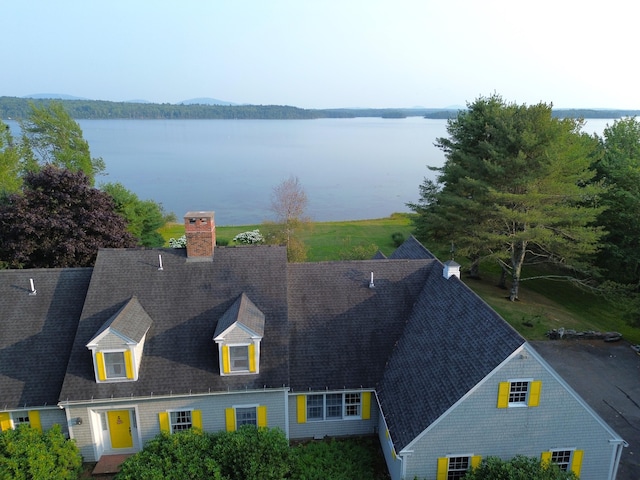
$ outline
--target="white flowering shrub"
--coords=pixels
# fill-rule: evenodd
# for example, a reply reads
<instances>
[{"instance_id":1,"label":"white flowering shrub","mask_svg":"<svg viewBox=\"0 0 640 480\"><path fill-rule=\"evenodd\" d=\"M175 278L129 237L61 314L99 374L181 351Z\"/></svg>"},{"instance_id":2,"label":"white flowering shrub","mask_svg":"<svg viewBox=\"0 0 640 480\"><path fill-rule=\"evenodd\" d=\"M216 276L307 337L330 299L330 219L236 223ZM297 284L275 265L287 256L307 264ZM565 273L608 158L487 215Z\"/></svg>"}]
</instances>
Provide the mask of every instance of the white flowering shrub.
<instances>
[{"instance_id":1,"label":"white flowering shrub","mask_svg":"<svg viewBox=\"0 0 640 480\"><path fill-rule=\"evenodd\" d=\"M172 248L186 248L187 241L186 239L186 235L183 235L177 239L173 238L170 238L169 242L169 246Z\"/></svg>"},{"instance_id":2,"label":"white flowering shrub","mask_svg":"<svg viewBox=\"0 0 640 480\"><path fill-rule=\"evenodd\" d=\"M248 245L252 245L264 243L264 237L257 228L256 230L244 232L237 235L233 238L233 241L240 244Z\"/></svg>"}]
</instances>

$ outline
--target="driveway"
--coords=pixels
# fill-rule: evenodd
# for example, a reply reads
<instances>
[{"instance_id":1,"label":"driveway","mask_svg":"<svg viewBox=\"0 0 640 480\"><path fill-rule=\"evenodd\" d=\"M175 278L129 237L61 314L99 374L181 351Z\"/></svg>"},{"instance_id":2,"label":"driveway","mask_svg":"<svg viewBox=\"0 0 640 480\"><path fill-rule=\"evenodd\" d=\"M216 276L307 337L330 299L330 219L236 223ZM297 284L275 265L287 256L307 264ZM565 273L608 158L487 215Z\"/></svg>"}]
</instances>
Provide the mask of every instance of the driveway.
<instances>
[{"instance_id":1,"label":"driveway","mask_svg":"<svg viewBox=\"0 0 640 480\"><path fill-rule=\"evenodd\" d=\"M609 343L599 340L550 340L531 342L533 346L545 359L565 380L630 446L623 449L617 480L640 480L640 357L630 348L630 344L624 341Z\"/></svg>"}]
</instances>

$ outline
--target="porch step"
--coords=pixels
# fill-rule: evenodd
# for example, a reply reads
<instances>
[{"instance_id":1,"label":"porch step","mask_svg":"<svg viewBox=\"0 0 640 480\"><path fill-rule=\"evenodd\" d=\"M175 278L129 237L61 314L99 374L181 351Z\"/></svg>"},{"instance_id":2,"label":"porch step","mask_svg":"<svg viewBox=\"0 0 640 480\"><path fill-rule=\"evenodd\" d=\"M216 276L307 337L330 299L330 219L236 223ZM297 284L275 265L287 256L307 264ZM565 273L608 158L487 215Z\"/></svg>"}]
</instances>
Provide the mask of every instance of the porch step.
<instances>
[{"instance_id":1,"label":"porch step","mask_svg":"<svg viewBox=\"0 0 640 480\"><path fill-rule=\"evenodd\" d=\"M133 454L116 454L114 455L103 455L99 460L92 471L92 475L114 474L119 472L121 464L129 457Z\"/></svg>"}]
</instances>

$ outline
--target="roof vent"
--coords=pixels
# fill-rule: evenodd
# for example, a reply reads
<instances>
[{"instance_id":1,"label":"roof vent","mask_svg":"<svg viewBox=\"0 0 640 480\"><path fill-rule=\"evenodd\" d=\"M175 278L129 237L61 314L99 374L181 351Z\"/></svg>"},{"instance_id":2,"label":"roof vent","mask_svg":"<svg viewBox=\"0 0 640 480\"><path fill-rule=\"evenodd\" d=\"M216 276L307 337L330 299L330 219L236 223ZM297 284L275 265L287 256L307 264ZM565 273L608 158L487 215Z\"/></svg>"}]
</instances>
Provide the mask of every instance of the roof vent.
<instances>
[{"instance_id":1,"label":"roof vent","mask_svg":"<svg viewBox=\"0 0 640 480\"><path fill-rule=\"evenodd\" d=\"M370 288L375 288L373 272L371 272L369 287Z\"/></svg>"},{"instance_id":2,"label":"roof vent","mask_svg":"<svg viewBox=\"0 0 640 480\"><path fill-rule=\"evenodd\" d=\"M163 266L162 257L160 253L158 256L159 261L159 265L158 270L161 271L163 270Z\"/></svg>"},{"instance_id":3,"label":"roof vent","mask_svg":"<svg viewBox=\"0 0 640 480\"><path fill-rule=\"evenodd\" d=\"M33 278L30 278L30 286L29 295L33 295L32 296L37 294L37 292L34 285L34 281Z\"/></svg>"}]
</instances>

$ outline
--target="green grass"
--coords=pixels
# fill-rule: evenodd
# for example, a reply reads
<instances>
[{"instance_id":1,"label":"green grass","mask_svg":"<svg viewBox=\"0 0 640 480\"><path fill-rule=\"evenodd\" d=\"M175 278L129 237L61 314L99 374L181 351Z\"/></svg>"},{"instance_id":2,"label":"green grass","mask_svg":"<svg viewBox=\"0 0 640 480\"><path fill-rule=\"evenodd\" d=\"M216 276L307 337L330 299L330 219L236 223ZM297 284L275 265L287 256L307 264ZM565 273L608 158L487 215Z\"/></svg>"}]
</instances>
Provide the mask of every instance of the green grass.
<instances>
[{"instance_id":1,"label":"green grass","mask_svg":"<svg viewBox=\"0 0 640 480\"><path fill-rule=\"evenodd\" d=\"M497 273L490 268L482 268L480 280L464 278L465 283L527 339L532 340L546 339L545 332L551 329L563 327L567 329L604 331L618 331L631 343L640 343L640 329L632 327L623 320L621 309L600 296L586 292L568 283L542 279L521 282L518 302L509 302L507 291L497 287ZM308 249L308 261L341 260L345 251L360 246L366 247L374 245L386 255L391 254L395 248L391 235L399 231L406 238L413 232L409 214L395 214L382 219L334 222L316 222L299 234ZM235 235L249 230L260 229L261 225L216 226L216 238L230 241ZM172 237L176 238L184 234L184 226L180 224L170 224L159 231L167 241ZM440 259L448 258L448 246L427 246ZM525 269L524 276L530 275Z\"/></svg>"}]
</instances>

